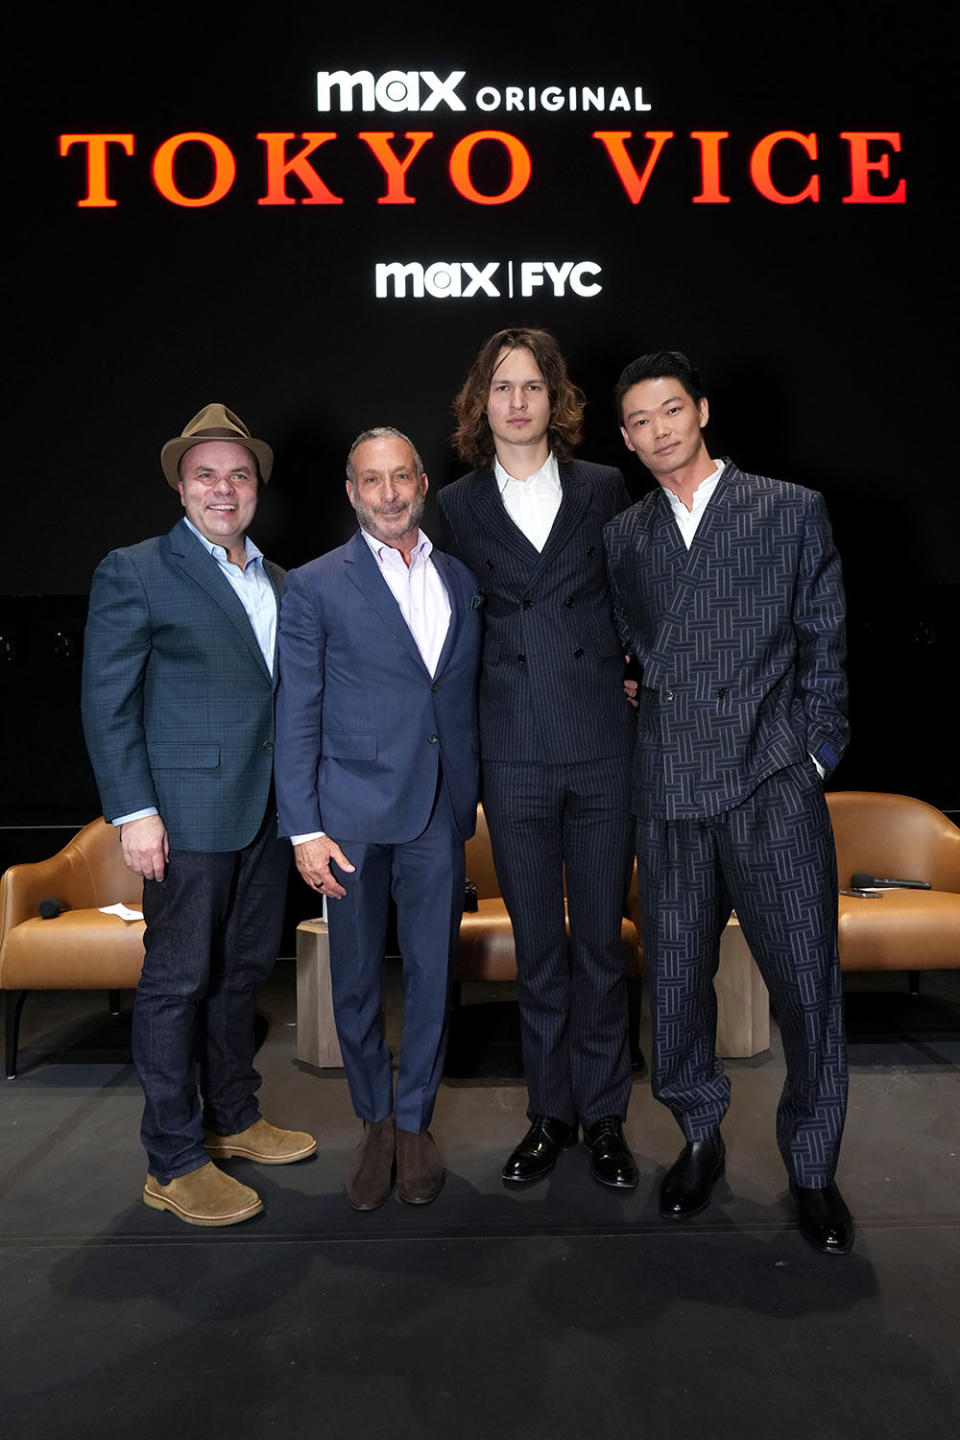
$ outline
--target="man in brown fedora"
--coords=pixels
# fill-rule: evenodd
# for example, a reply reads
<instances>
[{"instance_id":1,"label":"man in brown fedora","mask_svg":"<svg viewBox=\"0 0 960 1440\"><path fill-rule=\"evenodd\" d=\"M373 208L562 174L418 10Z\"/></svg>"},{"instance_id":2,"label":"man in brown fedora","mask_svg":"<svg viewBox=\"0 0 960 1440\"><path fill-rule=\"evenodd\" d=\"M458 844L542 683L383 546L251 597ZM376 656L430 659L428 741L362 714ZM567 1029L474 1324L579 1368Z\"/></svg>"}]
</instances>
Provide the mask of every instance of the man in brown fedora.
<instances>
[{"instance_id":1,"label":"man in brown fedora","mask_svg":"<svg viewBox=\"0 0 960 1440\"><path fill-rule=\"evenodd\" d=\"M289 864L289 850L278 838L272 776L277 614L284 573L264 557L246 533L273 465L272 450L221 404L207 405L160 453L164 476L178 493L185 513L169 533L108 554L94 575L84 647L83 725L105 815L119 828L125 863L144 878L145 959L133 1015L133 1053L146 1101L141 1132L149 1163L143 1201L197 1225L230 1225L261 1211L261 1197L213 1163L236 1156L267 1164L289 1163L313 1153L317 1142L307 1133L279 1129L259 1116L254 1033L256 991L273 966L279 942Z\"/></svg>"}]
</instances>

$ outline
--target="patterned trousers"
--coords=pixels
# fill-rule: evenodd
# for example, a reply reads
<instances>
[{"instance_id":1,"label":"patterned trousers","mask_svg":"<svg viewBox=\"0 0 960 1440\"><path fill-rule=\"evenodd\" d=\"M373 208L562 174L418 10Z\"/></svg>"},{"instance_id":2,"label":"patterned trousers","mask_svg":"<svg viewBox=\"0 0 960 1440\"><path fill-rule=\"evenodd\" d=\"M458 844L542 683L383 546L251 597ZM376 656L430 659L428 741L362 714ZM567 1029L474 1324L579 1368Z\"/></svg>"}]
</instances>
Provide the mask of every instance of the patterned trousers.
<instances>
[{"instance_id":1,"label":"patterned trousers","mask_svg":"<svg viewBox=\"0 0 960 1440\"><path fill-rule=\"evenodd\" d=\"M704 1138L718 1127L730 1102L730 1085L715 1051L717 1009L713 981L718 966L720 937L733 907L771 996L785 1051L786 1077L777 1113L777 1140L790 1177L802 1187L823 1188L835 1172L846 1107L847 1068L837 936L837 873L832 828L813 762L781 770L761 784L743 804L708 820L641 819L637 836L644 947L651 979L654 1026L652 1093L671 1109L689 1141Z\"/></svg>"}]
</instances>

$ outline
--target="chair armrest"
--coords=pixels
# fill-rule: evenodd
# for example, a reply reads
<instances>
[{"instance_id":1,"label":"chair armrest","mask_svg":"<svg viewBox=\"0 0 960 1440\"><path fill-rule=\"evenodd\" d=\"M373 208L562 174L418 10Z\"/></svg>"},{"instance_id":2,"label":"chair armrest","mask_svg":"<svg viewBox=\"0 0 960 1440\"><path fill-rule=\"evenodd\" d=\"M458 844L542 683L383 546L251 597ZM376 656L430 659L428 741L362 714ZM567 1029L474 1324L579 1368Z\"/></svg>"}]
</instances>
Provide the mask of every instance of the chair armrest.
<instances>
[{"instance_id":1,"label":"chair armrest","mask_svg":"<svg viewBox=\"0 0 960 1440\"><path fill-rule=\"evenodd\" d=\"M960 829L944 816L944 828L937 847L931 878L932 888L936 890L960 893Z\"/></svg>"},{"instance_id":2,"label":"chair armrest","mask_svg":"<svg viewBox=\"0 0 960 1440\"><path fill-rule=\"evenodd\" d=\"M97 901L90 873L86 866L77 863L76 848L72 837L68 845L51 857L41 861L20 864L9 867L0 879L0 950L11 930L25 920L36 917L40 900L51 897L74 909L96 907Z\"/></svg>"}]
</instances>

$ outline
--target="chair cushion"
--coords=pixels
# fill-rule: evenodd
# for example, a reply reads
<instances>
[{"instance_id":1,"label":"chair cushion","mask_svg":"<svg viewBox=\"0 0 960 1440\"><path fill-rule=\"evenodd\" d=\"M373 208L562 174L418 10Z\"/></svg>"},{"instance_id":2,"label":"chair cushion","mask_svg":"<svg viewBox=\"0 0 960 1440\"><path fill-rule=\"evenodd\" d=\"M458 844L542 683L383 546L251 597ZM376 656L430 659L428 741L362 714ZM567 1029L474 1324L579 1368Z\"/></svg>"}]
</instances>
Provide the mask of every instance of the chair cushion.
<instances>
[{"instance_id":1,"label":"chair cushion","mask_svg":"<svg viewBox=\"0 0 960 1440\"><path fill-rule=\"evenodd\" d=\"M841 895L839 899L839 941L841 970L887 970L951 969L960 967L960 894L940 891L888 890L875 899Z\"/></svg>"},{"instance_id":2,"label":"chair cushion","mask_svg":"<svg viewBox=\"0 0 960 1440\"><path fill-rule=\"evenodd\" d=\"M3 966L2 983L4 989L109 989L134 988L138 983L144 954L143 937L144 921L126 922L115 916L104 915L97 909L68 910L53 919L31 918L14 927L8 937Z\"/></svg>"}]
</instances>

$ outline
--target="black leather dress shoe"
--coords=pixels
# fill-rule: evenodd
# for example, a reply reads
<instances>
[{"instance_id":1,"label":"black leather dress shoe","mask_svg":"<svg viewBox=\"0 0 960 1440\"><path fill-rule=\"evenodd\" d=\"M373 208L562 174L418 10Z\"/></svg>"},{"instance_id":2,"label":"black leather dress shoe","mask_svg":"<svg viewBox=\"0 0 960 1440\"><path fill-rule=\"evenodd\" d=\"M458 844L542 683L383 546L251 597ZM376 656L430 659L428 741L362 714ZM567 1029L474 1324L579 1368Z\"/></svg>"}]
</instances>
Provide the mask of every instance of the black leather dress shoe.
<instances>
[{"instance_id":1,"label":"black leather dress shoe","mask_svg":"<svg viewBox=\"0 0 960 1440\"><path fill-rule=\"evenodd\" d=\"M592 1154L590 1172L593 1178L599 1183L610 1188L633 1189L637 1187L639 1177L635 1160L624 1139L621 1118L609 1115L584 1130L584 1141Z\"/></svg>"},{"instance_id":2,"label":"black leather dress shoe","mask_svg":"<svg viewBox=\"0 0 960 1440\"><path fill-rule=\"evenodd\" d=\"M576 1143L578 1136L578 1127L546 1116L534 1116L528 1131L502 1168L501 1177L505 1184L524 1185L533 1183L547 1176L553 1169L560 1152Z\"/></svg>"},{"instance_id":3,"label":"black leather dress shoe","mask_svg":"<svg viewBox=\"0 0 960 1440\"><path fill-rule=\"evenodd\" d=\"M662 1217L675 1220L684 1220L697 1214L707 1207L714 1184L723 1172L725 1164L725 1145L718 1129L706 1139L687 1143L678 1159L667 1173L661 1183L659 1195L659 1212Z\"/></svg>"},{"instance_id":4,"label":"black leather dress shoe","mask_svg":"<svg viewBox=\"0 0 960 1440\"><path fill-rule=\"evenodd\" d=\"M854 1221L836 1185L832 1182L822 1189L800 1187L791 1181L790 1190L797 1205L799 1229L806 1240L820 1252L828 1254L845 1254L852 1248L854 1235Z\"/></svg>"}]
</instances>

